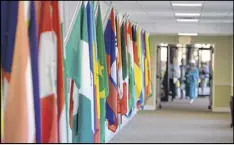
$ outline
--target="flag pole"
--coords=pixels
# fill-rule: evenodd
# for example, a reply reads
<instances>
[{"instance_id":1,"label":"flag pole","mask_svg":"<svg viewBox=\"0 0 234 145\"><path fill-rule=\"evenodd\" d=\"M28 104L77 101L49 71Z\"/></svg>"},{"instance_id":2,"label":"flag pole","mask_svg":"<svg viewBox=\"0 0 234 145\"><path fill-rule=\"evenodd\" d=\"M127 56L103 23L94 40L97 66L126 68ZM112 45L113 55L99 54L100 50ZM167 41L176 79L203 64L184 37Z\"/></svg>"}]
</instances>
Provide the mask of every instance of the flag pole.
<instances>
[{"instance_id":1,"label":"flag pole","mask_svg":"<svg viewBox=\"0 0 234 145\"><path fill-rule=\"evenodd\" d=\"M73 15L72 20L69 26L68 31L65 35L64 40L64 47L66 47L68 39L72 31L73 27L74 24L77 16L82 3L82 1L78 3L76 7L75 11ZM65 19L64 20L65 22Z\"/></svg>"},{"instance_id":2,"label":"flag pole","mask_svg":"<svg viewBox=\"0 0 234 145\"><path fill-rule=\"evenodd\" d=\"M98 9L98 5L100 5L100 1L98 0L96 4L95 11L95 17L97 15ZM94 0L94 2L95 2L95 1Z\"/></svg>"},{"instance_id":3,"label":"flag pole","mask_svg":"<svg viewBox=\"0 0 234 145\"><path fill-rule=\"evenodd\" d=\"M109 7L104 18L103 23L103 27L104 25L103 29L105 30L109 17L110 14L113 7L113 5L112 1L109 3L108 3L105 1L103 1L109 5Z\"/></svg>"}]
</instances>

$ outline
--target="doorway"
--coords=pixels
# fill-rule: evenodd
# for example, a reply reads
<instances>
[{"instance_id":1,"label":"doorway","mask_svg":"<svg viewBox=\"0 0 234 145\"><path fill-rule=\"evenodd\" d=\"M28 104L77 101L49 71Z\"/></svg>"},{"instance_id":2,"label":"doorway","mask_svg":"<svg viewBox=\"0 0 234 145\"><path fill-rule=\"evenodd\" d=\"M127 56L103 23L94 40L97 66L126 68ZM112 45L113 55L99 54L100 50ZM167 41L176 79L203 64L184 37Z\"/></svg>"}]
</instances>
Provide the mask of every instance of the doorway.
<instances>
[{"instance_id":1,"label":"doorway","mask_svg":"<svg viewBox=\"0 0 234 145\"><path fill-rule=\"evenodd\" d=\"M212 104L212 78L213 74L212 67L212 59L214 51L214 46L209 44L193 44L189 45L175 44L161 44L157 46L157 82L156 80L157 86L156 101L158 108L163 108L164 104L168 103L179 102L186 102L186 93L185 87L186 83L181 83L184 81L181 81L183 76L182 74L181 67L183 64L187 68L192 60L194 60L199 73L198 82L196 89L196 100L200 101L205 100L205 105L207 110L211 110ZM170 74L170 66L177 66L179 73L175 75ZM174 92L171 83L171 77L174 81ZM167 72L169 68L169 73ZM175 95L173 99L173 94ZM186 70L184 73L186 73L187 69Z\"/></svg>"}]
</instances>

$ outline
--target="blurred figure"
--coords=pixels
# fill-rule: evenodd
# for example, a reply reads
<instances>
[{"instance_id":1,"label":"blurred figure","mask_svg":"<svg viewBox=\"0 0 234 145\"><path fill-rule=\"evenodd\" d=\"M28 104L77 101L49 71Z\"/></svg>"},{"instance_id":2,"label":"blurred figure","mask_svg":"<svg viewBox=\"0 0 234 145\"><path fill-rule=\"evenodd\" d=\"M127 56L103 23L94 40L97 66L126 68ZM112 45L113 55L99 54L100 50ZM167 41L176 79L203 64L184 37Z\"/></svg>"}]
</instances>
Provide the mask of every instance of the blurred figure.
<instances>
[{"instance_id":1,"label":"blurred figure","mask_svg":"<svg viewBox=\"0 0 234 145\"><path fill-rule=\"evenodd\" d=\"M180 85L181 95L181 99L185 98L186 100L186 93L185 89L186 79L186 66L185 61L183 58L181 61L180 72L181 70L180 81Z\"/></svg>"},{"instance_id":2,"label":"blurred figure","mask_svg":"<svg viewBox=\"0 0 234 145\"><path fill-rule=\"evenodd\" d=\"M202 62L201 70L200 71L201 85L201 89L203 96L205 93L205 89L206 89L209 82L209 73L210 75L209 69L209 65L208 64L204 62L203 64Z\"/></svg>"},{"instance_id":3,"label":"blurred figure","mask_svg":"<svg viewBox=\"0 0 234 145\"><path fill-rule=\"evenodd\" d=\"M168 65L168 70L169 84L169 89L168 94L171 90L172 94L172 102L175 98L176 94L176 87L174 81L174 76L175 70L176 72L175 66L172 61L171 63L170 61L169 67Z\"/></svg>"},{"instance_id":4,"label":"blurred figure","mask_svg":"<svg viewBox=\"0 0 234 145\"><path fill-rule=\"evenodd\" d=\"M174 58L172 62L171 61L169 67L168 65L169 75L168 73L169 77L169 90L172 91L172 102L175 99L178 94L178 92L176 91L179 85L177 84L179 80L180 76L180 71L179 67L176 63L176 59Z\"/></svg>"},{"instance_id":5,"label":"blurred figure","mask_svg":"<svg viewBox=\"0 0 234 145\"><path fill-rule=\"evenodd\" d=\"M196 90L198 82L199 74L199 72L197 68L194 60L193 59L190 63L190 67L187 74L186 75L186 95L189 96L190 100L191 105L196 97Z\"/></svg>"}]
</instances>

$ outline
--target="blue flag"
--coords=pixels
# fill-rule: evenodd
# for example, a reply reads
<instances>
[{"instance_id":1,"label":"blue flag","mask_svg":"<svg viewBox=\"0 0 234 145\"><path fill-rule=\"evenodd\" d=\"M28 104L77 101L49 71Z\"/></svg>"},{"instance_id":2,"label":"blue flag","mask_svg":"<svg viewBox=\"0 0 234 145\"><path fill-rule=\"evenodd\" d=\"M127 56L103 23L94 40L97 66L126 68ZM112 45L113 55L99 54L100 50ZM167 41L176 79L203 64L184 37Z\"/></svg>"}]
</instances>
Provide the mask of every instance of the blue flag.
<instances>
[{"instance_id":1,"label":"blue flag","mask_svg":"<svg viewBox=\"0 0 234 145\"><path fill-rule=\"evenodd\" d=\"M29 38L30 50L31 66L32 72L33 92L34 100L35 121L36 137L36 143L41 143L41 120L39 113L40 115L40 103L39 86L39 82L38 63L38 47L37 34L36 30L37 30L36 26L36 22L35 9L34 1L31 1L30 4L30 11L29 9L30 14L29 29L28 34Z\"/></svg>"}]
</instances>

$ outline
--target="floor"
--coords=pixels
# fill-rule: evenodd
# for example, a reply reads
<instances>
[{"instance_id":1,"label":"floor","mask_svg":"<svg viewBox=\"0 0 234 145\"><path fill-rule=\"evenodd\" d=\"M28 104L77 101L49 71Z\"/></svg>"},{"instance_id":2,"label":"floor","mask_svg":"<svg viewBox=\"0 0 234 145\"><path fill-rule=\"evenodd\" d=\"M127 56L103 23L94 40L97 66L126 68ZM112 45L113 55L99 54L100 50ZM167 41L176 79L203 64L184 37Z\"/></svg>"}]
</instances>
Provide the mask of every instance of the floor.
<instances>
[{"instance_id":1,"label":"floor","mask_svg":"<svg viewBox=\"0 0 234 145\"><path fill-rule=\"evenodd\" d=\"M197 99L193 104L189 104L189 100L176 100L172 102L162 104L162 109L155 111L142 111L137 114L109 143L233 143L233 130L230 126L230 122L231 118L229 113L214 113L210 112L207 108L208 98L204 98L202 99Z\"/></svg>"}]
</instances>

